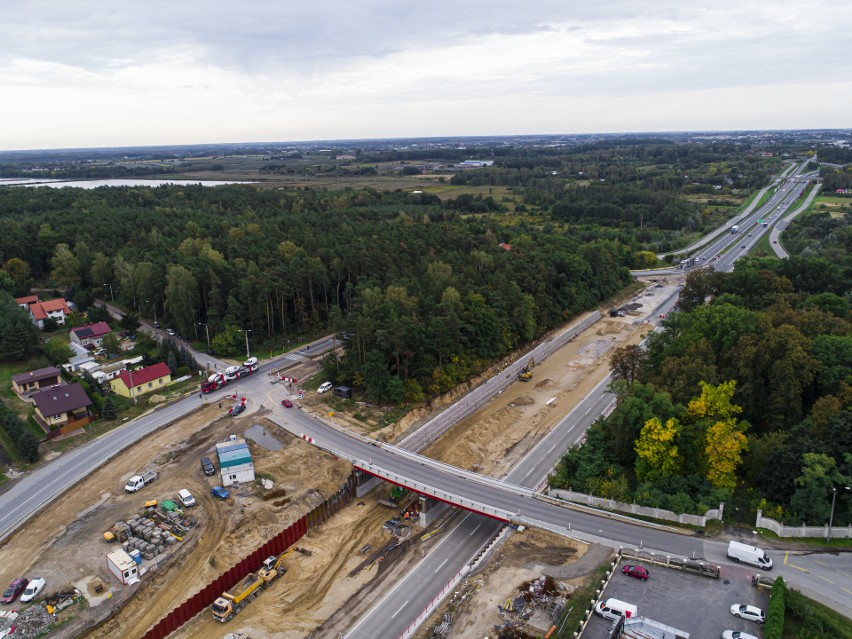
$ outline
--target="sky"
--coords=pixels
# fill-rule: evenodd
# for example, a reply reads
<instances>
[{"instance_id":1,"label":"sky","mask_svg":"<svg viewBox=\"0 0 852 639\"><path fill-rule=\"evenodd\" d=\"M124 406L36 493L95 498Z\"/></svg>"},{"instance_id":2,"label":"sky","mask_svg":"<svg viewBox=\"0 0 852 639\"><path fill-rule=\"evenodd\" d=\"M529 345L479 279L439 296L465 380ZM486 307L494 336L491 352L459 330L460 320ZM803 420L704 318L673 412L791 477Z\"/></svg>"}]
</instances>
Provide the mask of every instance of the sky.
<instances>
[{"instance_id":1,"label":"sky","mask_svg":"<svg viewBox=\"0 0 852 639\"><path fill-rule=\"evenodd\" d=\"M427 3L380 0L32 0L17 2L0 3L0 150L82 147L445 136L559 134L606 132L845 128L852 126L851 2L766 0L553 0L431 0Z\"/></svg>"}]
</instances>

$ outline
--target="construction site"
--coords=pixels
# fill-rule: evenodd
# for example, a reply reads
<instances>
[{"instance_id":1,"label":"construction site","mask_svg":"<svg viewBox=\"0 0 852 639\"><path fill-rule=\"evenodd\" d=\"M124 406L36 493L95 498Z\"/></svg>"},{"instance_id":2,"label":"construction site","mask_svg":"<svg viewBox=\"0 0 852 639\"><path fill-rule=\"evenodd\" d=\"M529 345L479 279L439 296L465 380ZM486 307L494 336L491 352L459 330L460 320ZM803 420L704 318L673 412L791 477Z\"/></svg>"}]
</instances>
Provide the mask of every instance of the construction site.
<instances>
[{"instance_id":1,"label":"construction site","mask_svg":"<svg viewBox=\"0 0 852 639\"><path fill-rule=\"evenodd\" d=\"M0 547L0 581L37 573L47 580L45 593L80 592L49 627L55 637L139 637L169 611L341 489L352 471L351 466L292 436L263 417L270 409L250 403L239 417L227 417L212 403L124 451L74 486L65 496L30 520ZM432 548L458 518L453 510L426 529L418 526L418 497L385 484L352 502L298 541L298 549L256 567L258 575L276 573L258 590L253 583L242 588L239 615L223 624L209 609L183 625L170 636L203 638L234 633L253 639L339 636ZM638 343L648 329L647 314L674 289L663 282L650 286L625 305L625 316L601 319L544 361L530 361L523 375L526 383L516 383L485 407L456 425L424 453L436 460L501 478L587 393L607 375L610 351L619 346ZM443 636L492 636L498 626L543 637L549 619L569 601L574 587L610 554L607 549L591 548L547 533L529 530L509 536L470 579L464 606L454 603ZM237 486L226 501L210 495L217 477L205 477L198 462L231 436L247 437L257 480ZM299 406L366 435L395 441L494 372L381 429L339 410L331 414L324 395L306 392ZM107 569L107 553L135 538L129 547L141 555L138 583L122 584ZM158 475L156 482L128 495L122 489L126 479L141 469L153 469ZM287 372L299 380L311 379L321 365L310 359ZM428 637L449 613L446 604L421 629ZM184 488L197 500L192 508L182 508L174 497ZM110 532L118 543L106 543L105 532ZM164 510L164 501L177 506Z\"/></svg>"}]
</instances>

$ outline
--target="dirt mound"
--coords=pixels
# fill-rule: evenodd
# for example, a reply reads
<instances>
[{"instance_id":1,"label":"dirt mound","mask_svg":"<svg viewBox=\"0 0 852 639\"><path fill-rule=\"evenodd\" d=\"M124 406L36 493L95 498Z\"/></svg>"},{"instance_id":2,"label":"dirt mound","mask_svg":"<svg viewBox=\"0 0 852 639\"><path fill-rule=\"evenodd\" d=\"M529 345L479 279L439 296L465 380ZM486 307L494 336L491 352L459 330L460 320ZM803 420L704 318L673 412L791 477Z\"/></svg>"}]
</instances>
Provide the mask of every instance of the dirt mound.
<instances>
[{"instance_id":1,"label":"dirt mound","mask_svg":"<svg viewBox=\"0 0 852 639\"><path fill-rule=\"evenodd\" d=\"M535 389L548 388L549 388L555 385L554 384L553 380L549 379L544 379L535 384Z\"/></svg>"},{"instance_id":2,"label":"dirt mound","mask_svg":"<svg viewBox=\"0 0 852 639\"><path fill-rule=\"evenodd\" d=\"M519 396L512 400L511 404L518 406L526 406L534 404L535 402L533 399L527 396Z\"/></svg>"},{"instance_id":3,"label":"dirt mound","mask_svg":"<svg viewBox=\"0 0 852 639\"><path fill-rule=\"evenodd\" d=\"M626 328L625 323L621 322L607 321L603 321L601 326L597 329L597 335L615 334L619 333Z\"/></svg>"}]
</instances>

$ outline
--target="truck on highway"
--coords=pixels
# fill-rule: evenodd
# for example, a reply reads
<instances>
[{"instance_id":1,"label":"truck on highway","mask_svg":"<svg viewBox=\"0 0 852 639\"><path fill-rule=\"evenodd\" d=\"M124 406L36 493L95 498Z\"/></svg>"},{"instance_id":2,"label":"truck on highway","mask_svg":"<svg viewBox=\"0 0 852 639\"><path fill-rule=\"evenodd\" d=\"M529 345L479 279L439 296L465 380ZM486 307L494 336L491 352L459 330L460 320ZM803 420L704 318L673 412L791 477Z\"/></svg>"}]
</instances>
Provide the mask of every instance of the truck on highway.
<instances>
[{"instance_id":1,"label":"truck on highway","mask_svg":"<svg viewBox=\"0 0 852 639\"><path fill-rule=\"evenodd\" d=\"M727 556L737 563L746 563L755 566L764 570L772 570L772 559L768 557L764 551L756 547L730 540L727 552Z\"/></svg>"},{"instance_id":2,"label":"truck on highway","mask_svg":"<svg viewBox=\"0 0 852 639\"><path fill-rule=\"evenodd\" d=\"M252 365L248 366L245 365L241 366L232 366L227 368L224 374L220 373L215 373L209 376L207 381L201 383L201 393L207 394L224 387L230 383L253 373L258 369L257 365Z\"/></svg>"},{"instance_id":3,"label":"truck on highway","mask_svg":"<svg viewBox=\"0 0 852 639\"><path fill-rule=\"evenodd\" d=\"M211 606L211 610L215 619L223 623L230 620L241 611L243 607L255 599L259 593L287 571L282 565L284 558L295 549L291 549L278 556L272 556L266 559L260 569L247 575L240 582L217 598Z\"/></svg>"},{"instance_id":4,"label":"truck on highway","mask_svg":"<svg viewBox=\"0 0 852 639\"><path fill-rule=\"evenodd\" d=\"M739 226L737 225L733 225L730 230L731 233L734 234L738 233L739 229Z\"/></svg>"},{"instance_id":5,"label":"truck on highway","mask_svg":"<svg viewBox=\"0 0 852 639\"><path fill-rule=\"evenodd\" d=\"M146 471L144 473L130 477L125 486L125 491L128 493L134 493L146 485L151 483L157 479L158 473L154 471Z\"/></svg>"}]
</instances>

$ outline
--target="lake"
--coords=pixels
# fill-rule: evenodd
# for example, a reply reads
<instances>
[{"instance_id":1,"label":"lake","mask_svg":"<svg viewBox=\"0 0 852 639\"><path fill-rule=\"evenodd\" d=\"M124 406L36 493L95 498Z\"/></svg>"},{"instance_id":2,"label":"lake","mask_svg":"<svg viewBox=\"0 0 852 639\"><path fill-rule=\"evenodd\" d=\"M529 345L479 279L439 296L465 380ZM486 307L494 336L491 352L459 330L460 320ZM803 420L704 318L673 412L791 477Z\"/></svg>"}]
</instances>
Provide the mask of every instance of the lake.
<instances>
[{"instance_id":1,"label":"lake","mask_svg":"<svg viewBox=\"0 0 852 639\"><path fill-rule=\"evenodd\" d=\"M46 186L54 188L74 187L92 189L104 186L146 186L155 187L169 184L182 185L216 186L234 184L251 184L255 182L235 181L191 180L171 179L117 179L71 180L55 180L24 178L14 178L10 179L0 178L0 186Z\"/></svg>"}]
</instances>

